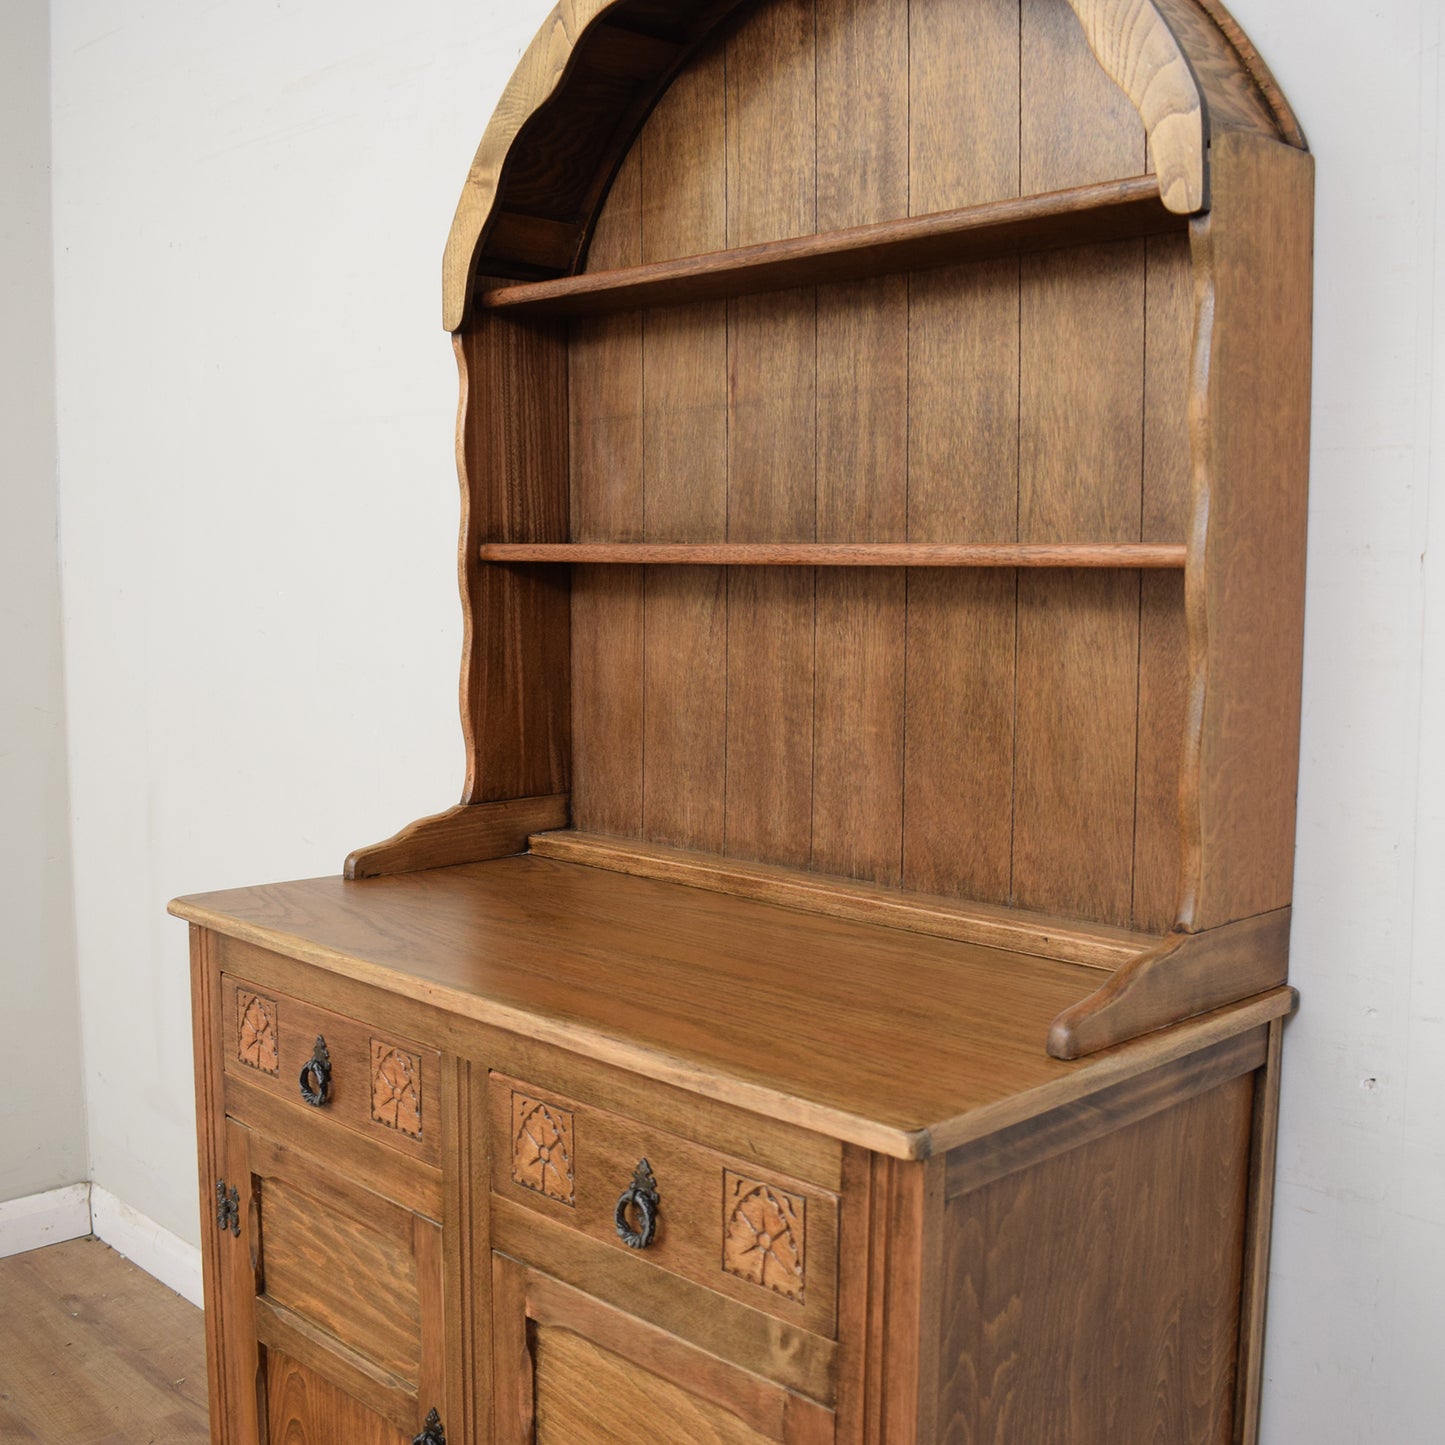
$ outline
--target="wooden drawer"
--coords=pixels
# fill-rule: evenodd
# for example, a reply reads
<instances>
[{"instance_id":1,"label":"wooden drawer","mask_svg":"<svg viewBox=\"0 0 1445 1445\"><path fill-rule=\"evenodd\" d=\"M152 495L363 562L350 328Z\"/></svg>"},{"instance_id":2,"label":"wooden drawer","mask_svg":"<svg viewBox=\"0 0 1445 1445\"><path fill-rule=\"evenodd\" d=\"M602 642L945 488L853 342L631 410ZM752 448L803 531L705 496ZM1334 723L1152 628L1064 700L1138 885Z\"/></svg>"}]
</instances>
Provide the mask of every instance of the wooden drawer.
<instances>
[{"instance_id":1,"label":"wooden drawer","mask_svg":"<svg viewBox=\"0 0 1445 1445\"><path fill-rule=\"evenodd\" d=\"M634 1257L640 1265L663 1269L828 1339L836 1338L838 1198L822 1189L539 1086L494 1073L488 1083L493 1193ZM620 1238L615 1218L619 1200L645 1159L657 1186L656 1234L646 1248L632 1248ZM640 1221L635 1208L627 1216L634 1230Z\"/></svg>"},{"instance_id":2,"label":"wooden drawer","mask_svg":"<svg viewBox=\"0 0 1445 1445\"><path fill-rule=\"evenodd\" d=\"M225 1073L287 1102L310 1118L331 1121L431 1165L440 1165L440 1054L397 1035L229 974L222 974L222 1035ZM318 1039L323 1039L330 1063L330 1081L325 1102L317 1108L302 1098L300 1073L315 1051Z\"/></svg>"}]
</instances>

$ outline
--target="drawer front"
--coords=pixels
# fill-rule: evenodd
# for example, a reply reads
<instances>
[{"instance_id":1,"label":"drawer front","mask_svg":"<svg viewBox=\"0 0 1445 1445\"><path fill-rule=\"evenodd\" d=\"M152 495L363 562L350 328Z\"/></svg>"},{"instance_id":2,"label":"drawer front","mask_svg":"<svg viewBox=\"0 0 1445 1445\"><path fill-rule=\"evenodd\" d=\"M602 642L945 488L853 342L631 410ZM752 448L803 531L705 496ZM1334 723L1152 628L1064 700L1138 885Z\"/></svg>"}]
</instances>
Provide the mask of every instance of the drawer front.
<instances>
[{"instance_id":1,"label":"drawer front","mask_svg":"<svg viewBox=\"0 0 1445 1445\"><path fill-rule=\"evenodd\" d=\"M387 1031L227 974L222 977L222 1036L226 1074L273 1094L313 1118L332 1121L431 1165L440 1163L440 1059L438 1053ZM318 1040L323 1040L330 1071L323 1102L316 1106L303 1099L301 1073L316 1057ZM317 1071L308 1069L307 1084L314 1098L319 1094Z\"/></svg>"},{"instance_id":2,"label":"drawer front","mask_svg":"<svg viewBox=\"0 0 1445 1445\"><path fill-rule=\"evenodd\" d=\"M610 1246L646 1265L664 1269L829 1339L836 1337L838 1197L819 1188L536 1085L493 1072L488 1088L493 1192ZM630 1246L618 1233L618 1201L632 1186L647 1187L638 1170L644 1162L656 1189L655 1230L645 1247ZM635 1196L623 1211L623 1222L636 1239L646 1222Z\"/></svg>"}]
</instances>

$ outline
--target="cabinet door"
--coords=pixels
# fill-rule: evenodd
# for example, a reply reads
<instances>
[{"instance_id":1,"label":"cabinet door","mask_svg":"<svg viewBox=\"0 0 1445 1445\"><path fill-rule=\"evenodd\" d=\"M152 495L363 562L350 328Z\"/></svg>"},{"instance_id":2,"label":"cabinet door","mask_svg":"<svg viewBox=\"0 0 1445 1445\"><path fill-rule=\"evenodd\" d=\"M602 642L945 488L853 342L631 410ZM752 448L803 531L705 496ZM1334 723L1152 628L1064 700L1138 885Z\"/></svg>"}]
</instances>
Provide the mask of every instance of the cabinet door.
<instances>
[{"instance_id":1,"label":"cabinet door","mask_svg":"<svg viewBox=\"0 0 1445 1445\"><path fill-rule=\"evenodd\" d=\"M224 1281L227 1334L224 1351L230 1371L237 1445L268 1440L274 1445L409 1445L425 1428L428 1412L444 1403L441 1226L366 1188L304 1154L230 1118L226 1124L227 1189L236 1191L226 1224ZM226 1213L227 1199L217 1199L218 1212Z\"/></svg>"},{"instance_id":2,"label":"cabinet door","mask_svg":"<svg viewBox=\"0 0 1445 1445\"><path fill-rule=\"evenodd\" d=\"M830 1410L508 1257L493 1254L495 1445L613 1445L621 1439L652 1438L688 1445L833 1445L834 1417Z\"/></svg>"}]
</instances>

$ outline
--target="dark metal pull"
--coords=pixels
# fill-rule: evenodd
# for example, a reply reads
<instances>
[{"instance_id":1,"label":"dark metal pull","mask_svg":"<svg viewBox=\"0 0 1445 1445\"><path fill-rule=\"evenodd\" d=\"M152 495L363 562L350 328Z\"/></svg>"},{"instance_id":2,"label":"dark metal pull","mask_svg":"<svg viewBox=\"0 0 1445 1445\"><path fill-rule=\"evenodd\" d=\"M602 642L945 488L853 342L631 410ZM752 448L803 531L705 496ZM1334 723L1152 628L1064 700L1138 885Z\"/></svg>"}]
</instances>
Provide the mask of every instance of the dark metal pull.
<instances>
[{"instance_id":1,"label":"dark metal pull","mask_svg":"<svg viewBox=\"0 0 1445 1445\"><path fill-rule=\"evenodd\" d=\"M299 1082L301 1097L308 1104L314 1107L322 1107L328 1101L331 1079L331 1063L324 1037L318 1036L311 1056L300 1071Z\"/></svg>"},{"instance_id":2,"label":"dark metal pull","mask_svg":"<svg viewBox=\"0 0 1445 1445\"><path fill-rule=\"evenodd\" d=\"M218 1178L215 1189L216 1203L216 1220L218 1228L224 1233L228 1228L233 1235L239 1235L239 1196L237 1188L232 1187L228 1190L224 1180Z\"/></svg>"},{"instance_id":3,"label":"dark metal pull","mask_svg":"<svg viewBox=\"0 0 1445 1445\"><path fill-rule=\"evenodd\" d=\"M431 1408L427 1414L422 1431L413 1438L412 1445L446 1445L444 1429L436 1408Z\"/></svg>"},{"instance_id":4,"label":"dark metal pull","mask_svg":"<svg viewBox=\"0 0 1445 1445\"><path fill-rule=\"evenodd\" d=\"M659 1197L656 1182L647 1158L643 1158L635 1168L631 1185L619 1196L614 1213L615 1227L620 1238L632 1249L645 1249L653 1242L656 1230ZM637 1211L638 1228L633 1230L629 1218L629 1206Z\"/></svg>"}]
</instances>

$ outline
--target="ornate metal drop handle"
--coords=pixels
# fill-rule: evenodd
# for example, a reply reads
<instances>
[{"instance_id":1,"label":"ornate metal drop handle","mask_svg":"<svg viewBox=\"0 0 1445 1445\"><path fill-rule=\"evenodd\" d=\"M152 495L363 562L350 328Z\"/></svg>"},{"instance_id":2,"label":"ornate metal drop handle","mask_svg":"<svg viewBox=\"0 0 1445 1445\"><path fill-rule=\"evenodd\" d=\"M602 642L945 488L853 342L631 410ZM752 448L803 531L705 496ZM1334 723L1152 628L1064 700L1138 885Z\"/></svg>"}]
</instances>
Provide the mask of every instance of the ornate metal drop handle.
<instances>
[{"instance_id":1,"label":"ornate metal drop handle","mask_svg":"<svg viewBox=\"0 0 1445 1445\"><path fill-rule=\"evenodd\" d=\"M653 1242L656 1230L659 1197L656 1182L647 1159L643 1158L635 1168L631 1185L619 1196L614 1213L615 1227L620 1238L632 1249L645 1249ZM630 1207L635 1208L640 1226L635 1231L631 1226L628 1212Z\"/></svg>"},{"instance_id":2,"label":"ornate metal drop handle","mask_svg":"<svg viewBox=\"0 0 1445 1445\"><path fill-rule=\"evenodd\" d=\"M331 1079L331 1063L324 1037L318 1035L311 1058L302 1067L298 1078L302 1100L313 1107L322 1107L328 1101Z\"/></svg>"},{"instance_id":3,"label":"ornate metal drop handle","mask_svg":"<svg viewBox=\"0 0 1445 1445\"><path fill-rule=\"evenodd\" d=\"M444 1428L436 1409L431 1407L426 1417L422 1431L413 1438L412 1445L446 1445Z\"/></svg>"}]
</instances>

